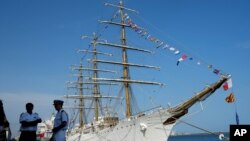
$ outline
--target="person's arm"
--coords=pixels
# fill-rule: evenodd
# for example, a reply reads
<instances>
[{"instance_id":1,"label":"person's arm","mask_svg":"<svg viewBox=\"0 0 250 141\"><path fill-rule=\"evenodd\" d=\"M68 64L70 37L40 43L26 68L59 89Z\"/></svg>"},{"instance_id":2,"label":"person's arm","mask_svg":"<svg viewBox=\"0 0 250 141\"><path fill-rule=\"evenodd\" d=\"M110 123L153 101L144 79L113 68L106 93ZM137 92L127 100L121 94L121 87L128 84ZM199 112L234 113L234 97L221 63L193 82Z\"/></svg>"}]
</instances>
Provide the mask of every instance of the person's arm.
<instances>
[{"instance_id":1,"label":"person's arm","mask_svg":"<svg viewBox=\"0 0 250 141\"><path fill-rule=\"evenodd\" d=\"M20 122L23 127L35 126L42 121L40 120L42 119L36 119L38 120L30 121L22 121Z\"/></svg>"},{"instance_id":2,"label":"person's arm","mask_svg":"<svg viewBox=\"0 0 250 141\"><path fill-rule=\"evenodd\" d=\"M36 118L37 116L37 119L33 121L25 121L22 116L24 115L21 115L20 118L20 122L22 126L23 127L36 126L39 122L40 124L42 120L41 119L37 114Z\"/></svg>"},{"instance_id":3,"label":"person's arm","mask_svg":"<svg viewBox=\"0 0 250 141\"><path fill-rule=\"evenodd\" d=\"M62 119L62 123L58 126L53 128L52 131L54 133L55 133L66 126L67 126L68 121L68 117L66 112L64 111L61 112L62 116L61 114Z\"/></svg>"},{"instance_id":4,"label":"person's arm","mask_svg":"<svg viewBox=\"0 0 250 141\"><path fill-rule=\"evenodd\" d=\"M52 129L52 132L55 133L66 126L67 125L67 121L62 121L62 123L58 126Z\"/></svg>"}]
</instances>

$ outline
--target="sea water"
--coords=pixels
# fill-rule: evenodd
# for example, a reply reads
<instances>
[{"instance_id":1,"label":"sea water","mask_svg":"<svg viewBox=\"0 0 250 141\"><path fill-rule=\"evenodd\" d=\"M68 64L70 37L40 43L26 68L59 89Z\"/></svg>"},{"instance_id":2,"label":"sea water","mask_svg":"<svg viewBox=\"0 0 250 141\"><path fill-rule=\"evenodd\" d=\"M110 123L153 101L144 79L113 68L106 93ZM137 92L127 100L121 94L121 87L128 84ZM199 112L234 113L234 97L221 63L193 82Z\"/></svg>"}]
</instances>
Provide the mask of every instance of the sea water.
<instances>
[{"instance_id":1,"label":"sea water","mask_svg":"<svg viewBox=\"0 0 250 141\"><path fill-rule=\"evenodd\" d=\"M218 138L220 137L215 135L209 134L194 134L192 135L188 135L174 136L170 136L168 140L168 141L228 141L225 139L221 140ZM228 133L224 133L225 137L229 137L229 134Z\"/></svg>"}]
</instances>

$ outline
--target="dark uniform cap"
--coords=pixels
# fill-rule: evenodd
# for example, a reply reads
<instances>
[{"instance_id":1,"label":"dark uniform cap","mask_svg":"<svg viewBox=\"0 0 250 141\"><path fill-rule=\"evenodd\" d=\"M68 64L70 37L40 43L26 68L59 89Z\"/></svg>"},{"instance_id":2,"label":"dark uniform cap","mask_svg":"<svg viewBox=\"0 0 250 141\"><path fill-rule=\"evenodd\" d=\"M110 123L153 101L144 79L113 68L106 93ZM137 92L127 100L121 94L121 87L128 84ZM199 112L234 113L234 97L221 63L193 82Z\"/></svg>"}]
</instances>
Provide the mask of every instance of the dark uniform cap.
<instances>
[{"instance_id":1,"label":"dark uniform cap","mask_svg":"<svg viewBox=\"0 0 250 141\"><path fill-rule=\"evenodd\" d=\"M64 101L60 100L54 100L54 105L58 104L63 105Z\"/></svg>"}]
</instances>

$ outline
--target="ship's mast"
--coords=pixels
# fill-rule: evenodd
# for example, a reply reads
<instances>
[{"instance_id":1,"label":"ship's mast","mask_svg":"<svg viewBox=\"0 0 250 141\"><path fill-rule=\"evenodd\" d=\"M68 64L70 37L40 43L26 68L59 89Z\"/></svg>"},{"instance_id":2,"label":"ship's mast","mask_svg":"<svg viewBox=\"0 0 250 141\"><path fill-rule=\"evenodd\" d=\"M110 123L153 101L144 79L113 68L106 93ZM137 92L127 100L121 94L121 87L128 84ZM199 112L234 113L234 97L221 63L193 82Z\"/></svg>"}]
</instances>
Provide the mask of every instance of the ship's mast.
<instances>
[{"instance_id":1,"label":"ship's mast","mask_svg":"<svg viewBox=\"0 0 250 141\"><path fill-rule=\"evenodd\" d=\"M83 75L83 69L84 71L82 63L77 67L71 69L73 70L77 70L78 72L79 73L74 76L77 76L77 81L73 83L74 82L69 82L70 86L67 87L70 88L75 88L79 90L79 93L76 95L78 95L82 98L79 98L79 103L78 107L65 107L68 108L75 108L79 109L79 120L80 128L83 128L85 123L86 123L87 119L86 120L85 106L83 96L84 98L84 93L83 89L85 89L83 85L84 85L84 77L87 77ZM71 84L76 84L72 86ZM66 98L68 98L67 96Z\"/></svg>"},{"instance_id":2,"label":"ship's mast","mask_svg":"<svg viewBox=\"0 0 250 141\"><path fill-rule=\"evenodd\" d=\"M70 95L63 96L66 98L79 99L79 103L78 107L66 107L69 108L79 109L79 120L80 128L83 128L87 121L86 112L85 114L85 109L90 109L94 110L95 117L95 121L98 121L99 113L99 106L101 107L99 100L100 98L117 99L122 99L118 97L107 96L103 96L100 94L99 85L116 85L116 83L102 82L97 82L100 81L95 78L98 76L98 72L105 72L114 73L114 71L101 69L98 69L97 64L98 63L93 61L93 68L87 68L85 67L81 64L78 66L72 68L72 70L77 70L79 74L75 75L78 77L77 82L70 82L69 84L74 85L67 88L75 88L79 89L79 93L76 95L68 94ZM83 86L85 85L93 85L93 90L92 95L85 95L83 90L86 89L90 89ZM93 56L95 60L97 55L97 54L101 54L110 56L110 54L99 52L96 51L96 49L93 50L95 51L81 50L79 52L81 51L95 54ZM94 107L85 107L85 99L92 100L94 101ZM93 76L89 76L83 75L83 71L93 71ZM87 81L90 80L92 81Z\"/></svg>"},{"instance_id":3,"label":"ship's mast","mask_svg":"<svg viewBox=\"0 0 250 141\"><path fill-rule=\"evenodd\" d=\"M96 83L97 81L98 80L94 79L93 80L94 83L95 81L93 91L93 95L95 96L94 101L94 105L95 109L94 114L95 112L95 121L98 121L99 113L99 98L96 96L100 95L99 89L99 85ZM97 53L96 46L97 38L94 32L93 45L92 43L93 49L93 59L96 60L97 60ZM97 66L97 62L93 62L93 78L97 78L98 77Z\"/></svg>"},{"instance_id":4,"label":"ship's mast","mask_svg":"<svg viewBox=\"0 0 250 141\"><path fill-rule=\"evenodd\" d=\"M83 68L82 63L79 68L79 76L78 80L79 84L78 82L79 88L79 95L83 97L83 72L82 74L83 69L81 68ZM84 124L83 119L83 117L87 117L85 115L85 110L82 108L80 108L79 113L80 115L79 116L80 128L83 128ZM84 103L83 99L81 99L79 100L80 104L79 102L79 107L84 107Z\"/></svg>"},{"instance_id":5,"label":"ship's mast","mask_svg":"<svg viewBox=\"0 0 250 141\"><path fill-rule=\"evenodd\" d=\"M129 74L129 70L128 65L125 64L128 63L127 55L127 51L125 47L123 46L126 46L126 39L124 21L124 15L123 4L121 0L120 2L120 8L121 24L121 37L122 53L122 63L124 63L123 68L123 79L127 79L126 80L130 79ZM131 105L131 94L130 87L128 82L124 82L125 93L126 105L126 117L128 118L132 116Z\"/></svg>"},{"instance_id":6,"label":"ship's mast","mask_svg":"<svg viewBox=\"0 0 250 141\"><path fill-rule=\"evenodd\" d=\"M138 12L132 9L124 7L124 5L122 1L120 1L119 5L109 4L111 3L105 3L105 5L117 8L119 9L120 16L120 20L119 22L107 21L100 20L101 23L114 25L116 26L120 26L121 33L120 37L121 39L121 43L119 44L110 43L106 42L97 42L97 44L109 47L120 48L122 52L122 58L121 62L108 61L104 60L93 60L102 63L104 63L116 65L122 65L123 72L122 75L121 79L98 78L95 79L102 81L106 81L119 82L123 84L125 96L126 106L125 104L126 110L126 118L130 118L132 115L131 103L131 99L132 93L130 83L144 84L159 85L163 85L162 83L146 81L136 80L131 79L129 71L130 66L131 67L141 67L155 69L159 69L159 67L155 66L144 65L131 63L128 60L128 56L127 52L128 50L132 51L148 53L152 53L151 51L143 49L131 47L132 46L127 46L126 41L126 35L125 28L130 27L129 25L125 23L125 10L128 11L138 13Z\"/></svg>"},{"instance_id":7,"label":"ship's mast","mask_svg":"<svg viewBox=\"0 0 250 141\"><path fill-rule=\"evenodd\" d=\"M92 68L81 68L88 71L93 71L93 74L91 78L88 79L93 81L91 82L85 82L85 84L93 84L93 90L92 92L93 96L92 96L94 104L94 115L95 121L98 121L99 114L102 109L100 108L102 107L101 103L99 99L102 98L114 98L112 97L102 97L100 91L100 86L98 85L113 85L113 83L97 82L100 80L97 80L98 76L98 73L101 72L115 73L115 71L102 69L98 69L98 65L97 56L99 54L101 55L112 56L112 54L102 52L98 52L96 48L96 47L98 43L97 41L102 39L98 39L98 38L94 32L92 37L86 36L81 37L84 38L89 38L91 39L91 43L92 49L90 50L79 50L79 52L93 53L92 54L92 59L90 60L92 64ZM106 41L105 39L104 41ZM84 98L86 98L85 96Z\"/></svg>"}]
</instances>

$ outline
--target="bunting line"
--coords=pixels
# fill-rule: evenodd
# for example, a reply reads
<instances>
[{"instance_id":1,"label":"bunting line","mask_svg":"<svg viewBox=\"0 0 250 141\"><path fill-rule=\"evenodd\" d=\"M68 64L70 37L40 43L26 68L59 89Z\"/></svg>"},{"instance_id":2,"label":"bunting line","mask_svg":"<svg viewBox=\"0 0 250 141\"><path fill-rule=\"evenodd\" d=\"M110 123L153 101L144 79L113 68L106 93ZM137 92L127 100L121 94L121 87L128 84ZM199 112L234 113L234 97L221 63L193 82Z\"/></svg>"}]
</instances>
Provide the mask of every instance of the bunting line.
<instances>
[{"instance_id":1,"label":"bunting line","mask_svg":"<svg viewBox=\"0 0 250 141\"><path fill-rule=\"evenodd\" d=\"M184 62L182 61L187 60L193 61L194 60L192 56L188 54L182 52L178 49L172 46L171 46L165 42L150 34L148 31L137 24L131 19L127 13L125 13L125 18L124 16L125 22L125 23L129 25L132 30L138 34L138 35L146 40L150 41L156 44L155 48L161 48L169 51L175 55L180 56L178 60L177 61L176 65L179 66L180 62ZM214 74L219 75L219 74L222 75L221 70L217 69L218 68L213 68L213 65L208 65L208 69L211 69ZM203 64L202 61L197 60L196 64L198 65L202 65ZM204 64L206 64L205 62Z\"/></svg>"},{"instance_id":2,"label":"bunting line","mask_svg":"<svg viewBox=\"0 0 250 141\"><path fill-rule=\"evenodd\" d=\"M178 49L161 40L156 37L152 35L145 29L139 26L126 14L125 21L130 26L132 30L138 34L138 35L146 40L150 41L156 44L156 48L162 48L163 50L167 50L174 54L175 55L179 56L179 58L177 61L176 65L179 66L180 63L186 60L193 60L193 57L190 55L182 52ZM214 68L213 65L209 64L207 66L208 70L212 71L215 75L223 75L223 74L220 69ZM228 103L234 103L235 105L235 95L233 91L227 96L226 95L225 101ZM231 88L232 88L232 80L230 77L222 86L225 91L226 91ZM239 117L236 109L235 112L235 116L236 124L239 125ZM199 65L203 64L202 61L198 60L197 60L196 64ZM206 64L205 62L204 64Z\"/></svg>"}]
</instances>

